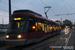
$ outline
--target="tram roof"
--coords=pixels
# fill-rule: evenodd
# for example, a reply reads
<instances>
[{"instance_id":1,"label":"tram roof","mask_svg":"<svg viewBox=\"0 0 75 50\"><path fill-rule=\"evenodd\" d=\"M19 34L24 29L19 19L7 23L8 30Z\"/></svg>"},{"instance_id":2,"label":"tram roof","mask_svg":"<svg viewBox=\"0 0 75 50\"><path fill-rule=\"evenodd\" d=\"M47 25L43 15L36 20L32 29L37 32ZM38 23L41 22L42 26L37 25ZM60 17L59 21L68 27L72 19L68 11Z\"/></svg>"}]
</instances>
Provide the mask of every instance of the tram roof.
<instances>
[{"instance_id":1,"label":"tram roof","mask_svg":"<svg viewBox=\"0 0 75 50\"><path fill-rule=\"evenodd\" d=\"M24 15L29 16L37 18L44 20L49 21L57 25L59 25L57 23L49 19L47 19L43 17L41 17L43 16L30 10L17 10L13 12L12 16L17 15L21 15L19 16ZM36 17L36 15L37 15L37 16Z\"/></svg>"},{"instance_id":2,"label":"tram roof","mask_svg":"<svg viewBox=\"0 0 75 50\"><path fill-rule=\"evenodd\" d=\"M42 17L42 15L33 11L29 10L15 10L13 13L25 12L27 12L35 14Z\"/></svg>"}]
</instances>

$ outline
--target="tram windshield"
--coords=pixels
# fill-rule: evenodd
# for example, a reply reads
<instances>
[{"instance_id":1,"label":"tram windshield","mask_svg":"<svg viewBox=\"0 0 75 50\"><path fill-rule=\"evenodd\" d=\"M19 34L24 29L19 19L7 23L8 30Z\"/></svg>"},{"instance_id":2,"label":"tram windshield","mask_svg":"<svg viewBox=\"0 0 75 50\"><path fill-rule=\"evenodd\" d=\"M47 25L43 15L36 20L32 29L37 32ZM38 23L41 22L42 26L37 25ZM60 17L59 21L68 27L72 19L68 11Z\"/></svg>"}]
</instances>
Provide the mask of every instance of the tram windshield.
<instances>
[{"instance_id":1,"label":"tram windshield","mask_svg":"<svg viewBox=\"0 0 75 50\"><path fill-rule=\"evenodd\" d=\"M26 16L24 17L25 16L21 17L11 17L10 19L8 31L23 31L24 26L27 18Z\"/></svg>"},{"instance_id":2,"label":"tram windshield","mask_svg":"<svg viewBox=\"0 0 75 50\"><path fill-rule=\"evenodd\" d=\"M21 22L13 22L12 25L12 29L23 29L24 22L23 21Z\"/></svg>"},{"instance_id":3,"label":"tram windshield","mask_svg":"<svg viewBox=\"0 0 75 50\"><path fill-rule=\"evenodd\" d=\"M23 30L24 22L25 21L12 21L10 24L9 30Z\"/></svg>"}]
</instances>

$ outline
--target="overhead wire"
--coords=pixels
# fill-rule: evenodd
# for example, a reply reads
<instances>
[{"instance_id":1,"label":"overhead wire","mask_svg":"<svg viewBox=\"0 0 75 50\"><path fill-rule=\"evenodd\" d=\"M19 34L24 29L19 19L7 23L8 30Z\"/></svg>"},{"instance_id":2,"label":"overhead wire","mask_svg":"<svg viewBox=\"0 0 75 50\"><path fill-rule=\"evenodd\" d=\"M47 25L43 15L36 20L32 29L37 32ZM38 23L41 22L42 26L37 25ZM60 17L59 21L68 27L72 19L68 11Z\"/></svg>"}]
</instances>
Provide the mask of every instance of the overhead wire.
<instances>
[{"instance_id":1,"label":"overhead wire","mask_svg":"<svg viewBox=\"0 0 75 50\"><path fill-rule=\"evenodd\" d=\"M8 11L1 8L0 9L0 10L4 11ZM5 2L4 4L6 4ZM1 0L0 1L1 3ZM2 3L3 3L3 2L2 1Z\"/></svg>"},{"instance_id":2,"label":"overhead wire","mask_svg":"<svg viewBox=\"0 0 75 50\"><path fill-rule=\"evenodd\" d=\"M73 0L72 4L70 5L73 6L75 1L75 0ZM74 9L73 8L73 10L74 10Z\"/></svg>"},{"instance_id":3,"label":"overhead wire","mask_svg":"<svg viewBox=\"0 0 75 50\"><path fill-rule=\"evenodd\" d=\"M4 2L0 1L2 3L9 6L10 5ZM12 5L11 6L17 9L20 9Z\"/></svg>"},{"instance_id":4,"label":"overhead wire","mask_svg":"<svg viewBox=\"0 0 75 50\"><path fill-rule=\"evenodd\" d=\"M68 5L73 12L74 10L73 9L66 0L65 1Z\"/></svg>"},{"instance_id":5,"label":"overhead wire","mask_svg":"<svg viewBox=\"0 0 75 50\"><path fill-rule=\"evenodd\" d=\"M40 0L46 7L48 5L46 4L41 0ZM51 9L50 9L54 14L58 14L56 13Z\"/></svg>"},{"instance_id":6,"label":"overhead wire","mask_svg":"<svg viewBox=\"0 0 75 50\"><path fill-rule=\"evenodd\" d=\"M67 8L64 0L62 0L63 4L63 6L60 12L59 13L61 13L61 12L64 13L62 12L65 7L65 9L67 13ZM57 16L64 15L66 14L56 14L58 15L54 15Z\"/></svg>"},{"instance_id":7,"label":"overhead wire","mask_svg":"<svg viewBox=\"0 0 75 50\"><path fill-rule=\"evenodd\" d=\"M68 13L64 14L58 14L54 16L65 15L70 15L75 14L75 13L69 13L71 12L67 10L66 3L65 5L66 1L64 0L63 0L64 6L67 12L68 11ZM67 3L71 10L73 11L73 10L69 4L68 3L67 1ZM73 0L72 4L73 6L73 4L75 0Z\"/></svg>"},{"instance_id":8,"label":"overhead wire","mask_svg":"<svg viewBox=\"0 0 75 50\"><path fill-rule=\"evenodd\" d=\"M74 5L75 0L73 0L73 1L71 5Z\"/></svg>"},{"instance_id":9,"label":"overhead wire","mask_svg":"<svg viewBox=\"0 0 75 50\"><path fill-rule=\"evenodd\" d=\"M63 11L64 7L64 5L60 8L62 9L58 12L61 13ZM65 2L63 0L60 1ZM55 15L53 16L57 16L59 15Z\"/></svg>"},{"instance_id":10,"label":"overhead wire","mask_svg":"<svg viewBox=\"0 0 75 50\"><path fill-rule=\"evenodd\" d=\"M56 12L51 9L51 10L54 14L58 14Z\"/></svg>"},{"instance_id":11,"label":"overhead wire","mask_svg":"<svg viewBox=\"0 0 75 50\"><path fill-rule=\"evenodd\" d=\"M0 8L0 10L8 12L8 11Z\"/></svg>"},{"instance_id":12,"label":"overhead wire","mask_svg":"<svg viewBox=\"0 0 75 50\"><path fill-rule=\"evenodd\" d=\"M63 0L64 6L67 13L67 6L66 8L65 0Z\"/></svg>"},{"instance_id":13,"label":"overhead wire","mask_svg":"<svg viewBox=\"0 0 75 50\"><path fill-rule=\"evenodd\" d=\"M39 0L46 6L48 6L41 0Z\"/></svg>"}]
</instances>

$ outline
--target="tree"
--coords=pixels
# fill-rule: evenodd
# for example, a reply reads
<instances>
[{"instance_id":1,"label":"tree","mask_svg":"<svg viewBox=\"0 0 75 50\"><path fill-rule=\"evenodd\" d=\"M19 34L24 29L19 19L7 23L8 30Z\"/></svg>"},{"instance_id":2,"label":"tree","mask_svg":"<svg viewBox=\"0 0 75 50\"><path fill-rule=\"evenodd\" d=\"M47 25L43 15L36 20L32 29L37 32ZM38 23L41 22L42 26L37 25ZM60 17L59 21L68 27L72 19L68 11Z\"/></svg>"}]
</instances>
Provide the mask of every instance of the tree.
<instances>
[{"instance_id":1,"label":"tree","mask_svg":"<svg viewBox=\"0 0 75 50\"><path fill-rule=\"evenodd\" d=\"M70 28L72 28L72 24L73 25L71 21L67 19L63 21L63 25L66 26L70 26Z\"/></svg>"},{"instance_id":2,"label":"tree","mask_svg":"<svg viewBox=\"0 0 75 50\"><path fill-rule=\"evenodd\" d=\"M62 22L60 20L56 20L55 22L60 24L61 26L62 24Z\"/></svg>"}]
</instances>

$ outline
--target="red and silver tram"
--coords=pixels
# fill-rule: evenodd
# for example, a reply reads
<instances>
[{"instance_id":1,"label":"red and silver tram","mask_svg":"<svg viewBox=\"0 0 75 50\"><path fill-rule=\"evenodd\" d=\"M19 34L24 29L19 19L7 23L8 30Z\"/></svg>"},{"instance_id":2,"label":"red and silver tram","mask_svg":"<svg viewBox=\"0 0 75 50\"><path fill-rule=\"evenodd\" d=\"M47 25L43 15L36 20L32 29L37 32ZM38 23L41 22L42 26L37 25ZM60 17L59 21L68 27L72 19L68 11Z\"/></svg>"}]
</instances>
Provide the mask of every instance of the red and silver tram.
<instances>
[{"instance_id":1,"label":"red and silver tram","mask_svg":"<svg viewBox=\"0 0 75 50\"><path fill-rule=\"evenodd\" d=\"M42 17L43 16L39 14L29 10L17 10L15 11L14 11L12 15L10 17L9 28L7 33L5 37L5 41L4 39L5 43L5 45L26 45L32 43L36 43L43 40L47 38L55 35L59 33L60 33L61 29L61 27L56 23L52 21Z\"/></svg>"}]
</instances>

